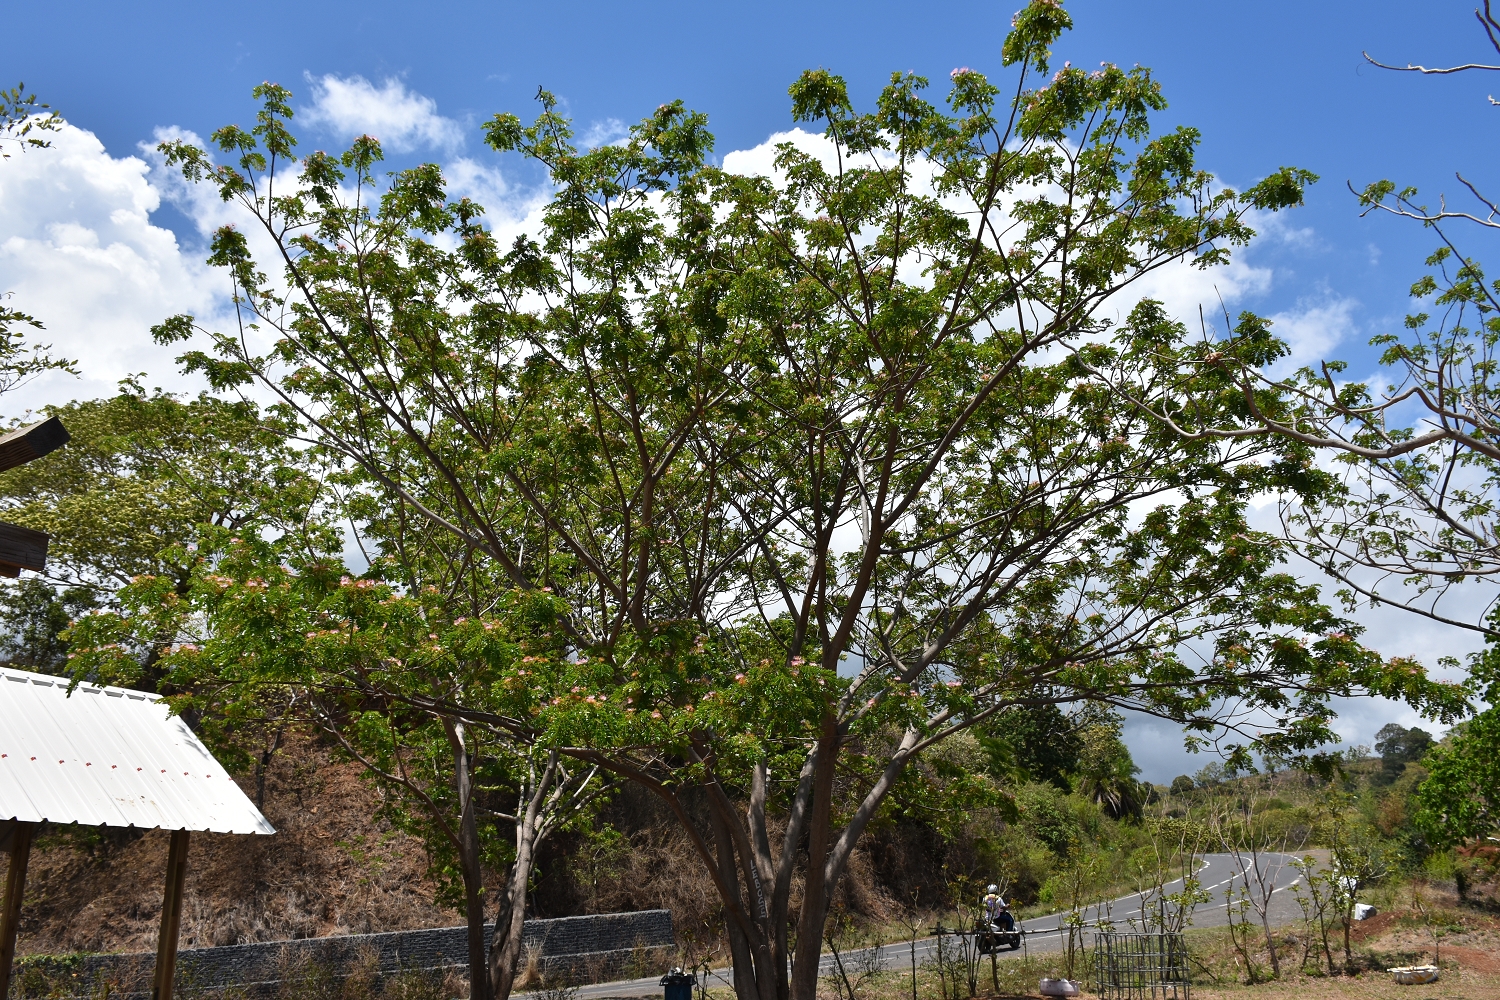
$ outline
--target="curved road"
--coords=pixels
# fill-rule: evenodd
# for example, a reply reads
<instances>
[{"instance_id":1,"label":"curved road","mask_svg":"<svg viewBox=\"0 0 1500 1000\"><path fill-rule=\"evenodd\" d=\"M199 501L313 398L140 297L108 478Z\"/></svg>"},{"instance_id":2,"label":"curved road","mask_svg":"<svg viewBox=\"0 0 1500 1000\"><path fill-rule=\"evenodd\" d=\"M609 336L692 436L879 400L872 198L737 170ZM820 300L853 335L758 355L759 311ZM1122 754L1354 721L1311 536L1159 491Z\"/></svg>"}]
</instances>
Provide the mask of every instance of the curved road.
<instances>
[{"instance_id":1,"label":"curved road","mask_svg":"<svg viewBox=\"0 0 1500 1000\"><path fill-rule=\"evenodd\" d=\"M1226 889L1241 878L1240 862L1231 854L1204 855L1197 873L1201 888L1210 895L1210 900L1196 905L1191 914L1191 927L1224 926L1227 922ZM1298 873L1292 865L1295 855L1270 853L1259 855L1260 880L1251 875L1252 894L1258 892L1261 880L1271 892L1268 916L1273 926L1301 917L1301 912L1290 889L1298 881ZM1102 920L1112 921L1115 927L1126 929L1141 918L1142 898L1136 893L1091 906L1082 912L1086 931ZM1065 914L1052 914L1021 921L1026 933L1025 951L1061 951L1065 940L1061 923ZM578 1000L595 1000L606 997L632 997L658 994L661 990L658 977L588 985L577 991ZM878 950L883 966L895 969L909 966L913 953L909 941L883 945ZM932 955L938 946L936 936L916 941L916 959L919 963ZM732 966L710 972L713 985L732 986ZM825 974L834 971L833 955L825 953L820 963ZM1164 886L1167 896L1182 891L1183 881L1179 879ZM1253 923L1260 920L1253 908L1248 915ZM1001 958L1022 952L1000 952ZM1250 858L1246 854L1242 860L1248 869Z\"/></svg>"},{"instance_id":2,"label":"curved road","mask_svg":"<svg viewBox=\"0 0 1500 1000\"><path fill-rule=\"evenodd\" d=\"M1240 863L1230 854L1204 855L1198 874L1201 889L1209 893L1210 899L1193 907L1191 922L1192 927L1213 927L1226 925L1228 907L1224 891L1241 878ZM1282 854L1261 854L1259 860L1261 879L1271 893L1268 915L1273 926L1300 917L1301 912L1290 889L1298 879L1298 873L1291 863L1297 856ZM1102 920L1111 921L1118 929L1129 930L1131 922L1141 919L1142 901L1138 894L1130 894L1086 909L1083 915L1085 927L1091 927ZM1027 933L1027 949L1044 951L1060 949L1062 944L1059 926L1063 914L1054 914L1022 921ZM1165 886L1165 894L1170 895L1183 891L1183 881L1179 879ZM1251 875L1251 894L1259 892L1259 881ZM1251 921L1259 921L1258 913L1253 909L1248 913ZM1243 859L1247 868L1251 860L1247 854ZM909 944L905 953L909 962Z\"/></svg>"}]
</instances>

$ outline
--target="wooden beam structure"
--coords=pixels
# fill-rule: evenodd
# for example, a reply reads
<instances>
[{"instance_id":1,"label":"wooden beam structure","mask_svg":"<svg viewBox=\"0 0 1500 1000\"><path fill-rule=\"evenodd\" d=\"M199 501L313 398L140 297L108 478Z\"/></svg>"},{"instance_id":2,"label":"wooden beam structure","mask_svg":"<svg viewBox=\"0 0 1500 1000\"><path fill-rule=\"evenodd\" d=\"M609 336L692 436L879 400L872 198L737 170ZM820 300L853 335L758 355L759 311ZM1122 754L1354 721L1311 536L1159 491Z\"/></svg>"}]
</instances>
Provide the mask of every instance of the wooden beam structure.
<instances>
[{"instance_id":1,"label":"wooden beam structure","mask_svg":"<svg viewBox=\"0 0 1500 1000\"><path fill-rule=\"evenodd\" d=\"M20 466L50 453L68 442L71 438L59 418L55 417L17 429L0 436L0 472Z\"/></svg>"},{"instance_id":2,"label":"wooden beam structure","mask_svg":"<svg viewBox=\"0 0 1500 1000\"><path fill-rule=\"evenodd\" d=\"M166 880L152 996L154 1000L169 1000L172 996L179 937L189 841L189 830L171 831Z\"/></svg>"},{"instance_id":3,"label":"wooden beam structure","mask_svg":"<svg viewBox=\"0 0 1500 1000\"><path fill-rule=\"evenodd\" d=\"M15 824L9 840L9 861L3 910L0 914L0 998L9 996L10 986L21 907L24 896L27 870L36 823L21 822Z\"/></svg>"},{"instance_id":4,"label":"wooden beam structure","mask_svg":"<svg viewBox=\"0 0 1500 1000\"><path fill-rule=\"evenodd\" d=\"M50 453L68 442L71 437L60 420L55 416L43 421L16 429L0 436L0 472L18 467ZM22 569L40 572L45 569L49 537L46 533L0 521L0 577L17 577Z\"/></svg>"},{"instance_id":5,"label":"wooden beam structure","mask_svg":"<svg viewBox=\"0 0 1500 1000\"><path fill-rule=\"evenodd\" d=\"M49 540L47 533L6 522L0 521L0 577L17 577L21 568L39 572L45 569Z\"/></svg>"}]
</instances>

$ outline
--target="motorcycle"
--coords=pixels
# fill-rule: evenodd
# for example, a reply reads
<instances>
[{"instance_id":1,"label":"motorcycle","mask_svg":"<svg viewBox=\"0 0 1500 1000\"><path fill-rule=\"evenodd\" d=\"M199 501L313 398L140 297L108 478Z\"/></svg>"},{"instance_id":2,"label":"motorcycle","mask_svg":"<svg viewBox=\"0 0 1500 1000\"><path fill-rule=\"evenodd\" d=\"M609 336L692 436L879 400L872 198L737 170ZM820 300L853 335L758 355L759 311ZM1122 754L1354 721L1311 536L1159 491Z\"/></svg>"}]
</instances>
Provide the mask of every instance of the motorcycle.
<instances>
[{"instance_id":1,"label":"motorcycle","mask_svg":"<svg viewBox=\"0 0 1500 1000\"><path fill-rule=\"evenodd\" d=\"M980 919L975 921L974 932L979 954L991 954L1006 948L1013 951L1020 948L1025 936L1025 930L1019 924L1012 921L1012 929L1007 930L997 924Z\"/></svg>"}]
</instances>

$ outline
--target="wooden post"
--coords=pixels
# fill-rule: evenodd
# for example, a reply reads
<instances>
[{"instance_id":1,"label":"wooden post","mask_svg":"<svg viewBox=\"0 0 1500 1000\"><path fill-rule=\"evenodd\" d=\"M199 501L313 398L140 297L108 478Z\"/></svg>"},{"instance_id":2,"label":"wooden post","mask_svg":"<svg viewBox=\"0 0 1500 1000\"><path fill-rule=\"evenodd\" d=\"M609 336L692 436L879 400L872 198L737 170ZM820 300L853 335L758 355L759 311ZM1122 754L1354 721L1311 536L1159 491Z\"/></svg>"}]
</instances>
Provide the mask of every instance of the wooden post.
<instances>
[{"instance_id":1,"label":"wooden post","mask_svg":"<svg viewBox=\"0 0 1500 1000\"><path fill-rule=\"evenodd\" d=\"M184 829L171 832L166 880L152 996L154 1000L170 1000L172 995L178 944L190 832Z\"/></svg>"},{"instance_id":2,"label":"wooden post","mask_svg":"<svg viewBox=\"0 0 1500 1000\"><path fill-rule=\"evenodd\" d=\"M0 998L8 997L15 953L16 940L30 852L36 824L25 822L17 823L10 839L10 857L3 912L0 912Z\"/></svg>"}]
</instances>

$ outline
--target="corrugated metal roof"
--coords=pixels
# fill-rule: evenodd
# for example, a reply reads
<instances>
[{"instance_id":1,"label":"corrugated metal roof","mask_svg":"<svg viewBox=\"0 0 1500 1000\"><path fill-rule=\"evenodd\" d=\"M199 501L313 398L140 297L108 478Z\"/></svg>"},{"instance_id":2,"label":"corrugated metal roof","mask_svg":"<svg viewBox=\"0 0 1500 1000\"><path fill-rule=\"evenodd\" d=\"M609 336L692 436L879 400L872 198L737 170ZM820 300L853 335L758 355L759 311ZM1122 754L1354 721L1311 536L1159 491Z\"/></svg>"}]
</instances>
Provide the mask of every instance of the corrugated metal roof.
<instances>
[{"instance_id":1,"label":"corrugated metal roof","mask_svg":"<svg viewBox=\"0 0 1500 1000\"><path fill-rule=\"evenodd\" d=\"M66 679L0 667L0 820L238 833L272 834L274 829L180 717L174 717L155 696L125 689L80 684L69 696Z\"/></svg>"}]
</instances>

